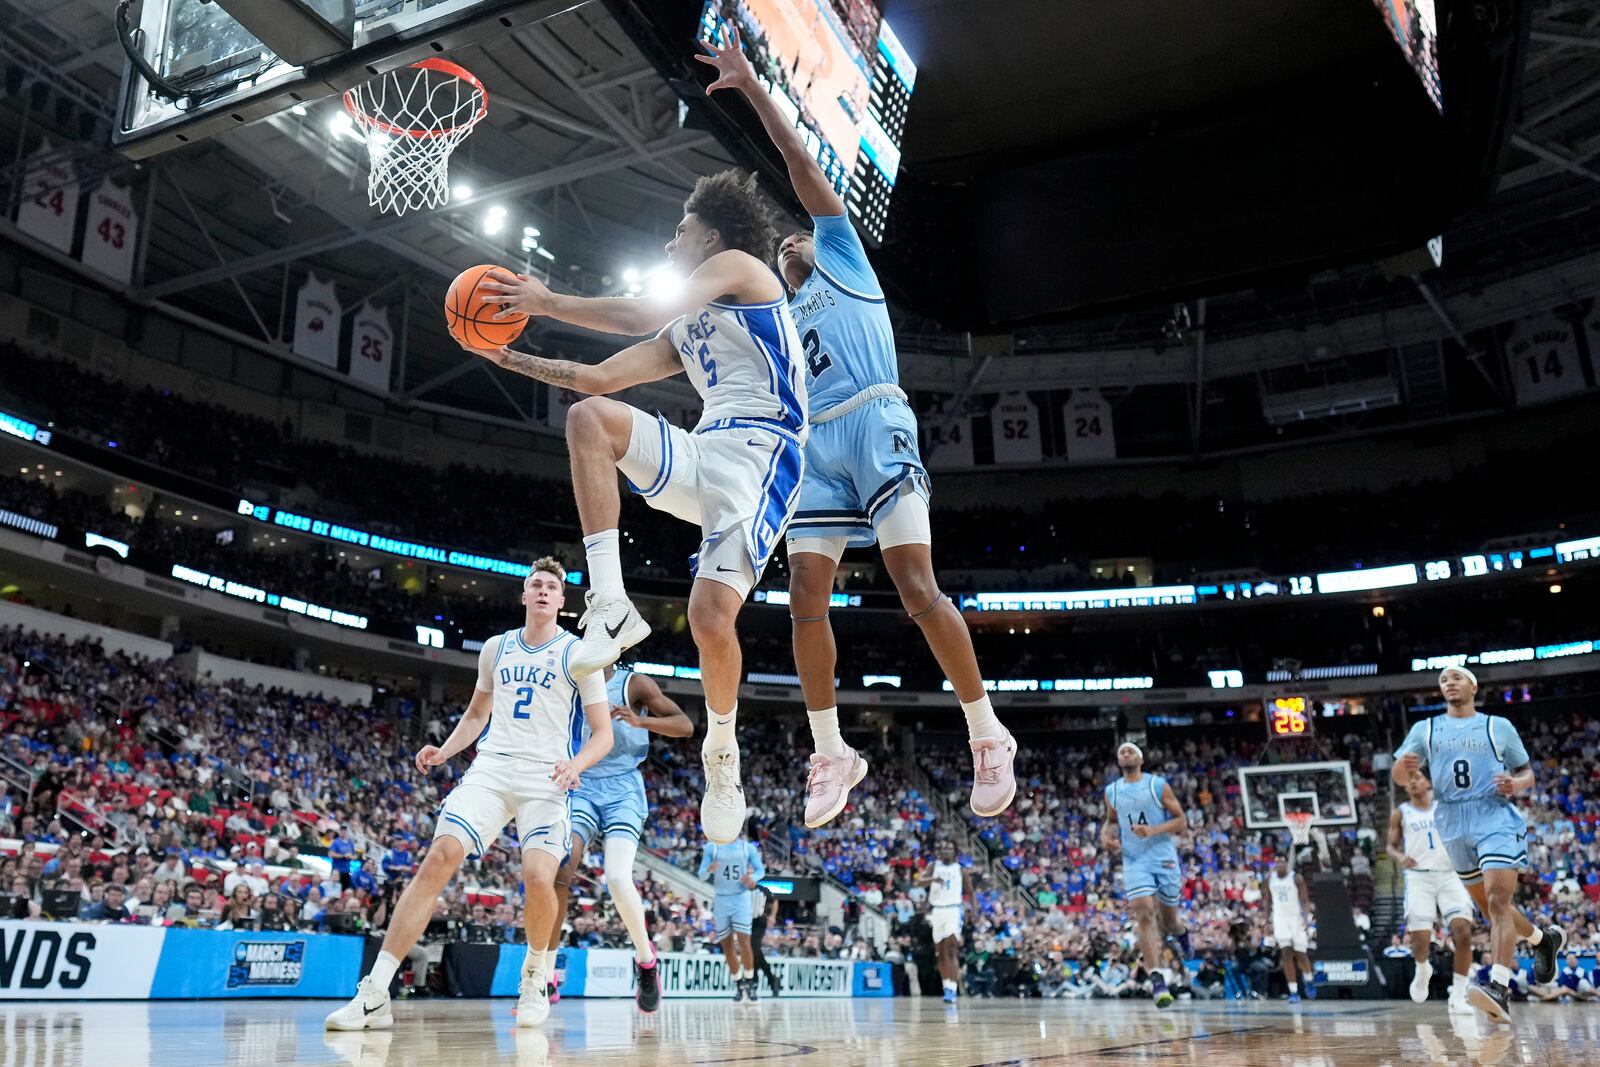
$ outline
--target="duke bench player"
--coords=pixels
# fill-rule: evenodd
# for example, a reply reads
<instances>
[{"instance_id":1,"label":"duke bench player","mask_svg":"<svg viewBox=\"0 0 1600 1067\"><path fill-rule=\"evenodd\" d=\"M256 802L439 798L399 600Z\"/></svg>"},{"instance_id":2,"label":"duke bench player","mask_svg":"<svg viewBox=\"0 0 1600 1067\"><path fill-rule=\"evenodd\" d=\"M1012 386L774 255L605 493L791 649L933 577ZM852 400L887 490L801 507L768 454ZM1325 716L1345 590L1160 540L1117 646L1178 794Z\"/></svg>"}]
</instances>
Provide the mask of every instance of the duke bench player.
<instances>
[{"instance_id":1,"label":"duke bench player","mask_svg":"<svg viewBox=\"0 0 1600 1067\"><path fill-rule=\"evenodd\" d=\"M1400 856L1404 871L1406 927L1416 970L1408 992L1415 1003L1426 1002L1433 970L1430 957L1435 921L1442 919L1449 931L1453 949L1453 974L1448 1010L1453 1014L1471 1014L1473 1010L1466 998L1470 983L1473 903L1453 867L1435 825L1435 805L1430 782L1424 772L1415 773L1406 787L1409 799L1391 812L1388 840L1390 854Z\"/></svg>"},{"instance_id":2,"label":"duke bench player","mask_svg":"<svg viewBox=\"0 0 1600 1067\"><path fill-rule=\"evenodd\" d=\"M1123 891L1136 920L1145 970L1150 974L1154 1004L1161 1009L1175 1002L1162 968L1162 945L1170 939L1183 967L1191 953L1188 930L1177 915L1183 881L1174 835L1187 829L1187 818L1170 785L1160 776L1142 772L1142 750L1131 741L1120 744L1116 754L1121 776L1105 788L1107 815L1102 825L1101 842L1107 852L1121 851Z\"/></svg>"},{"instance_id":3,"label":"duke bench player","mask_svg":"<svg viewBox=\"0 0 1600 1067\"><path fill-rule=\"evenodd\" d=\"M759 578L797 504L808 428L806 383L800 365L800 345L780 282L764 262L777 238L772 218L751 177L728 171L698 180L666 254L671 265L688 276L677 292L644 298L583 298L553 293L536 279L495 271L480 286L485 302L505 305L497 317L520 311L610 333L653 336L593 366L502 349L474 351L507 369L580 393L603 394L685 373L705 404L693 433L616 400L595 394L571 407L566 426L575 495L593 587L580 626L585 634L571 661L577 674L602 669L651 633L624 590L619 553L617 469L650 505L698 526L703 535L693 568L687 622L699 653L708 729L701 753L707 789L701 807L702 828L710 841L730 843L742 832L745 810L735 730L742 659L735 623L741 607Z\"/></svg>"},{"instance_id":4,"label":"duke bench player","mask_svg":"<svg viewBox=\"0 0 1600 1067\"><path fill-rule=\"evenodd\" d=\"M587 851L603 846L606 887L634 946L637 1004L645 1014L656 1011L661 994L653 950L646 925L644 905L634 880L634 864L648 809L641 764L648 758L652 733L675 739L692 736L693 724L679 706L664 694L652 678L623 669L607 670L606 692L612 715L613 745L587 773L572 795L572 851L556 877L557 908L542 968L552 979L573 878Z\"/></svg>"},{"instance_id":5,"label":"duke bench player","mask_svg":"<svg viewBox=\"0 0 1600 1067\"><path fill-rule=\"evenodd\" d=\"M325 1018L327 1030L378 1029L394 1025L388 990L396 971L431 919L435 901L469 854L481 857L514 817L521 846L526 897L525 922L530 946L544 942L556 907L554 878L567 849L570 832L570 791L612 745L611 717L602 677L596 673L574 680L569 661L578 637L556 625L564 602L565 570L549 557L536 561L523 585L524 625L487 640L479 655L477 684L468 708L442 746L423 746L414 759L419 772L441 765L476 742L477 752L468 770L441 805L432 847L395 907L379 955L351 1001ZM517 1018L518 1027L538 1026L550 1013L540 953L529 952L523 969ZM578 745L584 721L592 733Z\"/></svg>"},{"instance_id":6,"label":"duke bench player","mask_svg":"<svg viewBox=\"0 0 1600 1067\"><path fill-rule=\"evenodd\" d=\"M1447 711L1415 723L1397 752L1391 775L1396 784L1406 788L1426 762L1436 798L1435 825L1458 876L1490 923L1493 960L1489 984L1469 987L1468 1001L1496 1022L1510 1023L1508 1001L1518 939L1528 941L1535 951L1535 985L1549 985L1556 977L1558 957L1567 937L1559 926L1536 927L1514 904L1519 871L1528 866L1525 820L1510 799L1535 784L1530 757L1514 725L1503 717L1484 714L1476 710L1477 679L1465 666L1442 670L1438 680Z\"/></svg>"},{"instance_id":7,"label":"duke bench player","mask_svg":"<svg viewBox=\"0 0 1600 1067\"><path fill-rule=\"evenodd\" d=\"M758 994L751 934L753 917L751 889L767 875L758 845L741 835L727 844L707 843L698 872L699 878L712 880L714 885L713 912L716 939L722 947L734 986L734 1001L758 1001Z\"/></svg>"},{"instance_id":8,"label":"duke bench player","mask_svg":"<svg viewBox=\"0 0 1600 1067\"><path fill-rule=\"evenodd\" d=\"M880 285L841 200L792 123L760 83L734 29L729 46L695 57L719 73L706 91L733 89L747 97L785 161L793 190L812 220L814 233L795 233L780 243L777 265L791 293L789 303L804 350L813 432L806 449L806 476L787 536L795 657L816 748L807 782L805 825L815 828L835 819L868 769L864 760L845 744L840 733L835 686L837 651L827 614L839 562L846 547L878 544L905 611L916 621L964 711L975 769L970 805L980 817L998 816L1014 799L1016 743L997 718L985 689L965 619L940 589L932 565L929 478L919 453L917 419L898 383L898 361L892 326Z\"/></svg>"}]
</instances>

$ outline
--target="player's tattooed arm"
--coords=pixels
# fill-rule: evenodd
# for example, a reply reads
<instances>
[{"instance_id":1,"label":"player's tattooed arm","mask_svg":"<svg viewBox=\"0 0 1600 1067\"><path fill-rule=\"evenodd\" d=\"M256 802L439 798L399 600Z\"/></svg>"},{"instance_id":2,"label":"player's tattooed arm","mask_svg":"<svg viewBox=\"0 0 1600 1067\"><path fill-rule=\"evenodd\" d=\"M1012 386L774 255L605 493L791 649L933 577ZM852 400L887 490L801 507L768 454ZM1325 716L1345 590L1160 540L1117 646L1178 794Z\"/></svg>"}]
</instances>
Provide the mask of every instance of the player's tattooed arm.
<instances>
[{"instance_id":1,"label":"player's tattooed arm","mask_svg":"<svg viewBox=\"0 0 1600 1067\"><path fill-rule=\"evenodd\" d=\"M505 348L503 358L499 361L499 365L516 373L562 388L575 389L580 365L571 361L546 358Z\"/></svg>"}]
</instances>

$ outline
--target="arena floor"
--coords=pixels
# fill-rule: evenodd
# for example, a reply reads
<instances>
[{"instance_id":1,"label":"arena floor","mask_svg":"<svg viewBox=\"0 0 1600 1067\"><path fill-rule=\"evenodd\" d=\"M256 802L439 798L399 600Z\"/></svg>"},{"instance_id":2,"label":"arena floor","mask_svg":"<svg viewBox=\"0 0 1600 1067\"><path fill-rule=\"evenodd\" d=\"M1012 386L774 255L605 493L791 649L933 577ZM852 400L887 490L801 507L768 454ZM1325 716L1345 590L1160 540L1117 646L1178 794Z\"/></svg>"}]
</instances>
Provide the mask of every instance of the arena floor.
<instances>
[{"instance_id":1,"label":"arena floor","mask_svg":"<svg viewBox=\"0 0 1600 1067\"><path fill-rule=\"evenodd\" d=\"M436 1000L399 1005L393 1031L328 1035L320 1024L331 1003L316 1001L8 1004L0 1008L0 1067L113 1067L311 1064L369 1067L540 1067L545 1064L684 1065L781 1063L870 1067L1022 1067L1033 1064L1203 1064L1207 1067L1397 1067L1415 1064L1589 1065L1600 1033L1600 1007L1517 1005L1514 1027L1494 1027L1476 1018L1453 1022L1440 1002L1421 1007L1395 1002L1327 1002L1300 1006L1183 1004L1159 1015L1149 1004L974 1000L949 1010L937 1001L766 1000L755 1006L700 1000L668 1001L654 1018L638 1017L630 1001L570 1000L557 1006L543 1030L518 1031L508 1002Z\"/></svg>"}]
</instances>

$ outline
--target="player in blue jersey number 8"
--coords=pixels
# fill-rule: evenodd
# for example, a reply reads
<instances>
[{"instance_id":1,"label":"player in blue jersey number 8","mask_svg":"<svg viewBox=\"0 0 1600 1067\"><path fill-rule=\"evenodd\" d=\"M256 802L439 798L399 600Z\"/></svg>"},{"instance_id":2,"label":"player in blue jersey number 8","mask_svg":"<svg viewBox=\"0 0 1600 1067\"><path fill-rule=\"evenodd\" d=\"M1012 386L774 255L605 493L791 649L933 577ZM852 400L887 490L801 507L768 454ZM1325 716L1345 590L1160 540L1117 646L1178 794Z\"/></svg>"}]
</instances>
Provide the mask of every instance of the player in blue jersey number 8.
<instances>
[{"instance_id":1,"label":"player in blue jersey number 8","mask_svg":"<svg viewBox=\"0 0 1600 1067\"><path fill-rule=\"evenodd\" d=\"M1015 796L1015 742L998 720L987 695L966 623L953 603L941 593L932 565L928 475L919 454L917 420L900 387L894 335L881 289L843 203L789 119L762 86L733 29L727 48L706 48L696 59L718 71L707 92L734 89L750 102L785 161L795 193L812 219L814 231L793 234L779 245L777 265L791 293L789 305L804 347L813 432L806 449L806 477L787 534L795 657L814 738L804 820L808 827L819 827L837 816L868 767L840 736L834 680L838 653L827 614L839 561L847 546L878 545L906 612L915 620L965 712L975 767L970 807L982 817L999 815Z\"/></svg>"}]
</instances>

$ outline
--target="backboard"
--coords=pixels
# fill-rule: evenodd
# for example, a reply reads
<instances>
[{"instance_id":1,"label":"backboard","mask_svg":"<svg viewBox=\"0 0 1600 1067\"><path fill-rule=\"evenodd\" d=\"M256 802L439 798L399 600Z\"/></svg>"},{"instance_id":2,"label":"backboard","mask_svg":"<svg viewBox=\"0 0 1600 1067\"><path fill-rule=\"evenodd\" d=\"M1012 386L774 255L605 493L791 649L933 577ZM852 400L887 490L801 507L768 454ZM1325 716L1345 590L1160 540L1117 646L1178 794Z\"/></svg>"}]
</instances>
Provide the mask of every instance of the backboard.
<instances>
[{"instance_id":1,"label":"backboard","mask_svg":"<svg viewBox=\"0 0 1600 1067\"><path fill-rule=\"evenodd\" d=\"M1324 762L1240 767L1239 776L1246 826L1255 830L1285 829L1287 825L1285 815L1290 812L1310 812L1313 816L1313 826L1350 825L1357 823L1356 796L1349 761Z\"/></svg>"},{"instance_id":2,"label":"backboard","mask_svg":"<svg viewBox=\"0 0 1600 1067\"><path fill-rule=\"evenodd\" d=\"M148 158L296 106L339 94L378 75L426 57L440 55L538 21L573 7L578 0L143 0L124 46L140 56L148 71L129 59L125 64L113 144L128 158ZM166 83L168 98L153 88L151 74Z\"/></svg>"}]
</instances>

